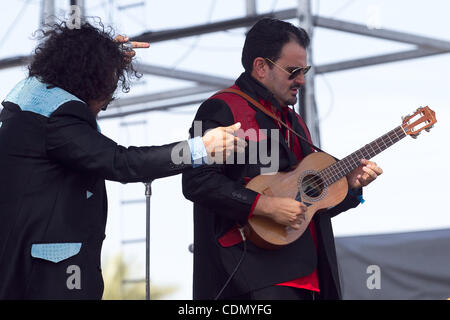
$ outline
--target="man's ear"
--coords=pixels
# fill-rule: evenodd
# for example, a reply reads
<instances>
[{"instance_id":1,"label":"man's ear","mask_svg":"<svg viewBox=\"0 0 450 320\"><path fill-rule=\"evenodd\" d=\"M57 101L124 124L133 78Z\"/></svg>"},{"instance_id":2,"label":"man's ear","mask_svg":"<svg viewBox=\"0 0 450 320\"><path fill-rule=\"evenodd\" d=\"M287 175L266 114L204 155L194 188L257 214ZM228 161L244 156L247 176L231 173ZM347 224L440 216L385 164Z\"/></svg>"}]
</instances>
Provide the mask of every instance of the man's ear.
<instances>
[{"instance_id":1,"label":"man's ear","mask_svg":"<svg viewBox=\"0 0 450 320\"><path fill-rule=\"evenodd\" d=\"M266 62L264 58L260 57L258 57L254 59L253 64L253 68L252 72L255 78L259 79L257 80L263 79L266 77L267 73L267 69L268 67Z\"/></svg>"}]
</instances>

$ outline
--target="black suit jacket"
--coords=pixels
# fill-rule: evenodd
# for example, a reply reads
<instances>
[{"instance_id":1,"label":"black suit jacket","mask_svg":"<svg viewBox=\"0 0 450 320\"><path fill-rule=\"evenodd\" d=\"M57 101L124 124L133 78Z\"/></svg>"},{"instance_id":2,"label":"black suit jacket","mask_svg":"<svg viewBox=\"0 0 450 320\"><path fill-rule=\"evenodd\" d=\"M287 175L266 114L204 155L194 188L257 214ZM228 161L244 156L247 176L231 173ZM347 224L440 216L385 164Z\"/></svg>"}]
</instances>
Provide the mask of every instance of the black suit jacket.
<instances>
[{"instance_id":1,"label":"black suit jacket","mask_svg":"<svg viewBox=\"0 0 450 320\"><path fill-rule=\"evenodd\" d=\"M123 182L146 181L179 173L190 165L174 165L171 160L172 147L177 143L161 146L124 148L100 133L97 129L96 119L85 104L79 101L70 101L60 106L47 117L36 112L24 111L15 103L3 102L4 107L0 116L0 299L101 299L103 290L100 262L102 242L105 236L105 227L107 216L107 198L104 179ZM69 243L81 245L80 251L57 251L54 246ZM79 282L75 288L70 284L73 266L78 267ZM33 253L32 248L40 244L46 245L46 254L37 250ZM52 263L52 256L63 260ZM187 150L187 142L181 142Z\"/></svg>"},{"instance_id":2,"label":"black suit jacket","mask_svg":"<svg viewBox=\"0 0 450 320\"><path fill-rule=\"evenodd\" d=\"M236 224L245 225L257 195L254 191L245 188L244 177L252 177L261 174L262 163L259 158L257 164L237 164L215 165L190 169L183 173L183 192L186 198L194 202L194 268L193 295L194 299L214 299L235 268L243 252L243 243L228 247L221 246L218 240ZM305 232L296 242L275 250L264 250L247 241L247 253L241 265L220 298L226 298L243 295L253 290L288 281L308 275L317 267L319 271L319 279L322 298L336 299L340 297L339 282L331 220L332 216L357 205L359 202L350 195L343 202L334 208L316 215L314 219L317 227L320 248L316 251L310 232ZM234 118L229 106L223 100L212 97L201 105L194 120L203 122L203 131L219 126L229 126L239 119ZM254 98L269 101L276 106L276 102L268 90L249 75L244 73L235 83L240 89ZM287 171L297 164L297 159L284 140L279 138L279 171ZM255 119L261 129L277 129L275 122L262 112L250 105L256 112ZM303 155L309 154L313 150L300 140ZM294 121L293 128L301 135L306 136L300 124ZM296 118L291 114L291 120ZM190 134L194 134L193 127Z\"/></svg>"}]
</instances>

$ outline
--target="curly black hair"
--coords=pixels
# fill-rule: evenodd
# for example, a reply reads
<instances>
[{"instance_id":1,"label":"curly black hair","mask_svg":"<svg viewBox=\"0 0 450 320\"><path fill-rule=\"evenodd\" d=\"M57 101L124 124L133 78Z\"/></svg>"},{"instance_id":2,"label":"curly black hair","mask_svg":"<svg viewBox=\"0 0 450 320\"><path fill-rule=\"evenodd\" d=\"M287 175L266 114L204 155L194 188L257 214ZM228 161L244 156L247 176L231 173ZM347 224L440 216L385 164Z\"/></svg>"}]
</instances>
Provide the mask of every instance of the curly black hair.
<instances>
[{"instance_id":1,"label":"curly black hair","mask_svg":"<svg viewBox=\"0 0 450 320\"><path fill-rule=\"evenodd\" d=\"M50 85L49 87L59 87L71 93L88 104L93 101L111 101L119 84L124 92L128 92L130 88L130 79L134 77L139 78L143 75L136 71L131 60L120 48L120 44L113 39L114 32L111 27L105 28L101 21L97 22L98 28L86 21L82 21L79 28L71 28L63 21L37 30L41 35L37 36L40 41L39 45L35 48L31 63L28 67L29 76L35 76L41 81Z\"/></svg>"}]
</instances>

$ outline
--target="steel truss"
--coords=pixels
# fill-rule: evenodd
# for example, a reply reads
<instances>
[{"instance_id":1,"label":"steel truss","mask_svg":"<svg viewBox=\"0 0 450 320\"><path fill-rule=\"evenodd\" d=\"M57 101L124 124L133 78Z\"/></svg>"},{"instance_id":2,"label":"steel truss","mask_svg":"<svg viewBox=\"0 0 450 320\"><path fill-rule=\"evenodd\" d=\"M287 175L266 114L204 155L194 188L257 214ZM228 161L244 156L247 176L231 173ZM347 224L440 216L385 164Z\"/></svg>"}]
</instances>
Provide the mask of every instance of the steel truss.
<instances>
[{"instance_id":1,"label":"steel truss","mask_svg":"<svg viewBox=\"0 0 450 320\"><path fill-rule=\"evenodd\" d=\"M312 59L312 49L308 53L311 60L313 75L310 76L299 100L299 110L311 130L314 142L320 144L320 133L314 95L314 75L347 70L369 66L418 58L441 54L450 52L450 42L438 39L427 37L386 29L374 29L364 25L311 14L310 0L298 0L298 7L261 14L256 14L256 0L247 0L247 15L243 17L198 25L159 31L150 31L131 37L133 40L153 43L167 41L240 28L248 28L263 17L271 17L286 20L298 19L298 25L304 28L313 36L313 28L317 27L413 45L411 49L393 53L364 57L320 65L314 65ZM233 83L234 79L177 69L173 69L151 64L138 64L138 71L145 74L188 81L194 84L181 89L171 90L123 98L114 102L110 105L108 114L102 115L99 119L114 118L144 112L167 110L199 103L209 94L217 90L228 86ZM29 64L30 56L17 56L0 60L0 69L22 66Z\"/></svg>"}]
</instances>

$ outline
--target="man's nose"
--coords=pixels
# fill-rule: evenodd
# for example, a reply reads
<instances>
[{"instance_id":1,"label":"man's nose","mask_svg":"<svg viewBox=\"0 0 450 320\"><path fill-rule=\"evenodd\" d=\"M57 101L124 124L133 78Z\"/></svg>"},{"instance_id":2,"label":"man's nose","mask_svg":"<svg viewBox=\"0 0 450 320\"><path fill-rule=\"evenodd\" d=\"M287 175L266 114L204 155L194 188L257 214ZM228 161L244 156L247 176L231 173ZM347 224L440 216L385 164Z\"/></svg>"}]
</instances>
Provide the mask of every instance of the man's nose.
<instances>
[{"instance_id":1,"label":"man's nose","mask_svg":"<svg viewBox=\"0 0 450 320\"><path fill-rule=\"evenodd\" d=\"M305 76L301 71L298 76L294 78L294 82L299 85L305 85L306 79L305 81Z\"/></svg>"}]
</instances>

